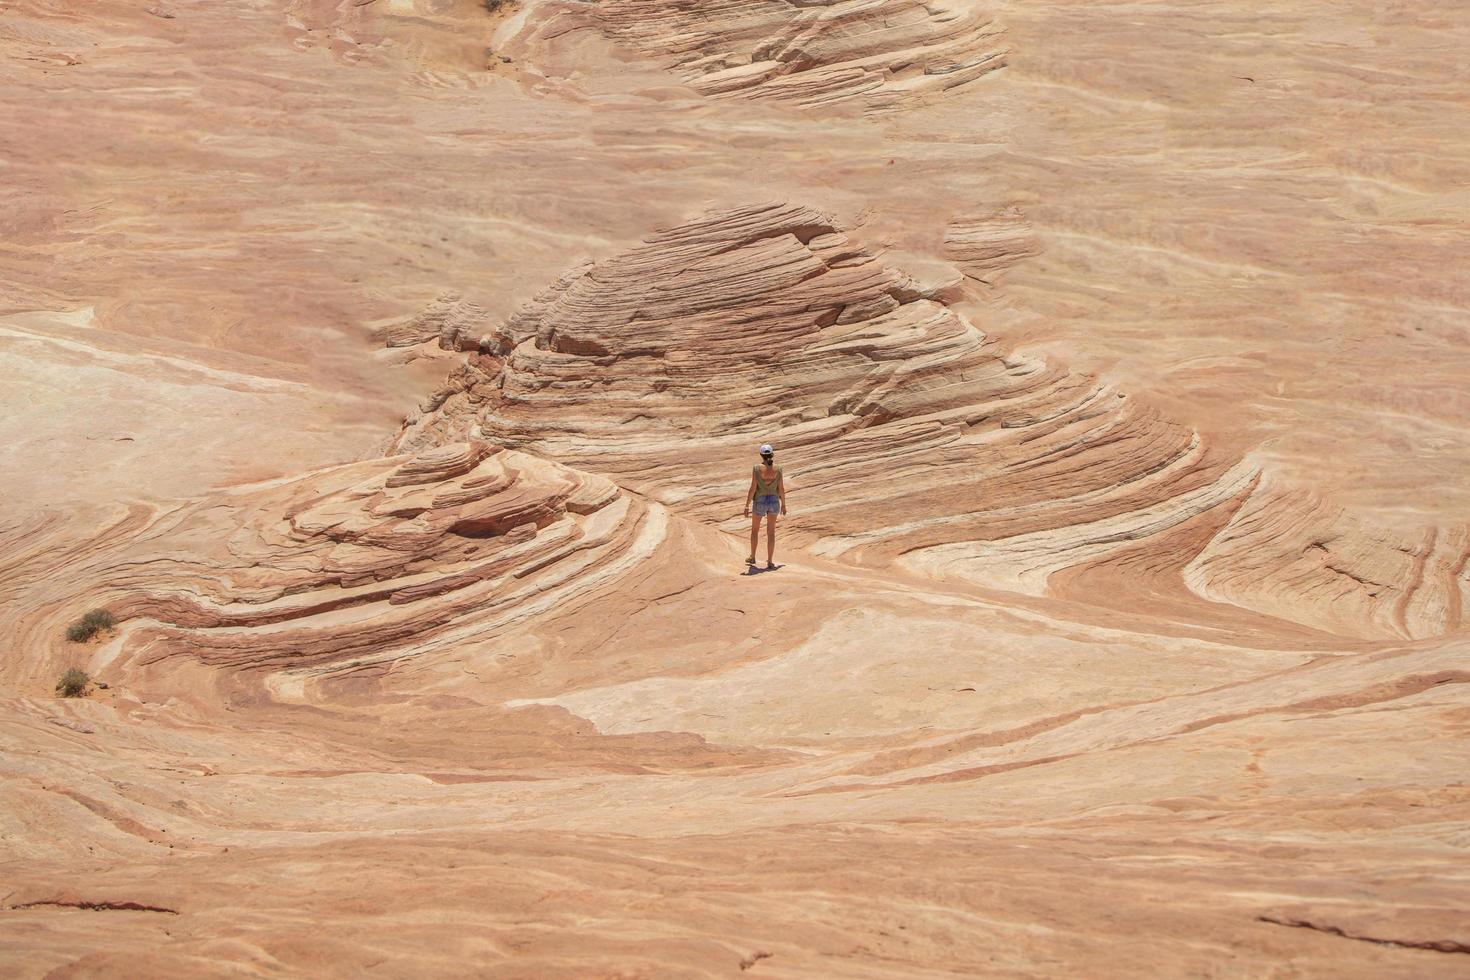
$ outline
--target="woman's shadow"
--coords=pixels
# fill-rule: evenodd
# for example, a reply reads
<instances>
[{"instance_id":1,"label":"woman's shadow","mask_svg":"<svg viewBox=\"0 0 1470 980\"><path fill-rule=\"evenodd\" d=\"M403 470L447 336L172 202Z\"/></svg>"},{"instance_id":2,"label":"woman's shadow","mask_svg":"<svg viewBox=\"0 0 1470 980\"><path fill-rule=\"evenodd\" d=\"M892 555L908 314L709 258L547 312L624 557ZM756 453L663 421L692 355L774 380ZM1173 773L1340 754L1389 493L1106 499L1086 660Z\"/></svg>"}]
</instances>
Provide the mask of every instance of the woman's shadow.
<instances>
[{"instance_id":1,"label":"woman's shadow","mask_svg":"<svg viewBox=\"0 0 1470 980\"><path fill-rule=\"evenodd\" d=\"M771 567L752 564L746 566L745 575L750 576L778 570L785 566L778 563Z\"/></svg>"}]
</instances>

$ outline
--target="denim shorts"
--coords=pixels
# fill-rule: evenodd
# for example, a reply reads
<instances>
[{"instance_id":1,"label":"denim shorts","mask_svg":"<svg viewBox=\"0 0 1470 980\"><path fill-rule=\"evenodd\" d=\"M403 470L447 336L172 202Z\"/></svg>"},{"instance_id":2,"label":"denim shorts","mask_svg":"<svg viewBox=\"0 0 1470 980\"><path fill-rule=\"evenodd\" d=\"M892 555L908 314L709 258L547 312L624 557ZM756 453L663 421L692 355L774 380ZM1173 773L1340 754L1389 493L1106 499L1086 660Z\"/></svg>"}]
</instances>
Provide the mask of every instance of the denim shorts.
<instances>
[{"instance_id":1,"label":"denim shorts","mask_svg":"<svg viewBox=\"0 0 1470 980\"><path fill-rule=\"evenodd\" d=\"M760 495L755 498L753 514L758 517L769 515L774 516L780 513L780 499L778 495Z\"/></svg>"}]
</instances>

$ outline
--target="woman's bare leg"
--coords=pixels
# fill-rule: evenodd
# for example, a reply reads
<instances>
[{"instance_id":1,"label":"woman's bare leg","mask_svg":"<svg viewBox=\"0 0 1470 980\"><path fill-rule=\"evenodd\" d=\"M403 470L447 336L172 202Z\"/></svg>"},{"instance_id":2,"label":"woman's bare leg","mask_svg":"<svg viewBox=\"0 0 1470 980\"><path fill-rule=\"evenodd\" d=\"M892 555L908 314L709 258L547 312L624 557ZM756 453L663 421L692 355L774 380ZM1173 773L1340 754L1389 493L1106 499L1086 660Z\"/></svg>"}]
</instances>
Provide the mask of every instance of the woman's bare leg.
<instances>
[{"instance_id":1,"label":"woman's bare leg","mask_svg":"<svg viewBox=\"0 0 1470 980\"><path fill-rule=\"evenodd\" d=\"M776 514L771 514L766 517L767 523L767 564L774 564L774 553L776 529ZM754 554L754 546L751 553Z\"/></svg>"},{"instance_id":2,"label":"woman's bare leg","mask_svg":"<svg viewBox=\"0 0 1470 980\"><path fill-rule=\"evenodd\" d=\"M752 516L752 523L750 537L749 563L754 563L757 549L759 531L761 520L761 515L757 513Z\"/></svg>"}]
</instances>

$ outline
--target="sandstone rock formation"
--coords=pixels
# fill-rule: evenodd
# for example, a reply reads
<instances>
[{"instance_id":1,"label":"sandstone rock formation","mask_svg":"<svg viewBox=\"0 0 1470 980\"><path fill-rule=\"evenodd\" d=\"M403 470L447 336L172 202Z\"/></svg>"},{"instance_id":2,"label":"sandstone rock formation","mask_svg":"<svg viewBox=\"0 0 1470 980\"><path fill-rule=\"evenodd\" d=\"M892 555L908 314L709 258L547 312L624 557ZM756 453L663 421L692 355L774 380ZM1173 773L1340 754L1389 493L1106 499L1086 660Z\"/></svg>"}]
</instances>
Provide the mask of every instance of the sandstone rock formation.
<instances>
[{"instance_id":1,"label":"sandstone rock formation","mask_svg":"<svg viewBox=\"0 0 1470 980\"><path fill-rule=\"evenodd\" d=\"M485 311L476 304L464 300L458 292L446 291L412 317L387 325L383 331L385 345L389 347L408 347L430 341L437 341L439 348L456 351L465 340L465 332L486 317Z\"/></svg>"},{"instance_id":2,"label":"sandstone rock formation","mask_svg":"<svg viewBox=\"0 0 1470 980\"><path fill-rule=\"evenodd\" d=\"M841 0L829 3L793 4L780 0L723 0L695 5L675 0L609 0L595 4L565 4L534 27L539 32L555 35L587 20L616 40L666 64L697 91L712 98L759 98L788 102L807 109L855 103L868 111L892 110L970 83L1005 65L1004 36L991 17L966 9L965 5L904 0Z\"/></svg>"},{"instance_id":3,"label":"sandstone rock formation","mask_svg":"<svg viewBox=\"0 0 1470 980\"><path fill-rule=\"evenodd\" d=\"M569 273L510 318L408 427L399 445L419 449L480 424L491 439L602 472L691 516L738 531L729 514L744 485L730 461L769 439L802 461L800 543L815 553L871 566L901 565L928 574L1041 594L1053 575L1069 571L1069 592L1081 600L1148 604L1147 593L1174 593L1212 618L1220 601L1349 637L1422 637L1457 632L1470 593L1464 525L1421 541L1361 526L1319 501L1263 481L1258 468L1209 448L1207 440L1096 380L1007 353L967 320L850 239L826 216L807 208L769 203L721 213L654 235L628 254ZM1016 237L1004 224L994 240Z\"/></svg>"},{"instance_id":4,"label":"sandstone rock formation","mask_svg":"<svg viewBox=\"0 0 1470 980\"><path fill-rule=\"evenodd\" d=\"M1460 63L1470 24L1442 4L1272 5L834 2L271 0L248 4L49 0L0 7L0 79L13 110L0 130L0 361L10 382L0 458L0 974L19 977L173 975L1470 977L1468 626L1470 403L1465 402L1467 104ZM773 440L792 482L774 573L745 574L742 502L753 446ZM86 698L56 697L56 677L73 666L93 676ZM79 643L67 627L98 607L116 624Z\"/></svg>"},{"instance_id":5,"label":"sandstone rock formation","mask_svg":"<svg viewBox=\"0 0 1470 980\"><path fill-rule=\"evenodd\" d=\"M446 446L416 457L353 465L275 488L240 503L250 519L227 539L227 551L214 558L215 569L204 582L183 577L164 591L136 590L114 605L121 615L158 624L119 643L121 652L145 666L181 654L218 666L293 667L350 659L355 669L394 660L404 643L424 644L450 625L465 630L466 622L507 621L561 597L554 580L575 573L572 592L591 587L658 523L644 520L645 509L623 497L604 479L572 473L536 459L478 442Z\"/></svg>"},{"instance_id":6,"label":"sandstone rock formation","mask_svg":"<svg viewBox=\"0 0 1470 980\"><path fill-rule=\"evenodd\" d=\"M944 250L965 272L967 276L986 285L995 285L1000 275L1011 266L1038 253L1038 244L1029 224L1019 209L1013 207L986 214L957 216L946 228Z\"/></svg>"}]
</instances>

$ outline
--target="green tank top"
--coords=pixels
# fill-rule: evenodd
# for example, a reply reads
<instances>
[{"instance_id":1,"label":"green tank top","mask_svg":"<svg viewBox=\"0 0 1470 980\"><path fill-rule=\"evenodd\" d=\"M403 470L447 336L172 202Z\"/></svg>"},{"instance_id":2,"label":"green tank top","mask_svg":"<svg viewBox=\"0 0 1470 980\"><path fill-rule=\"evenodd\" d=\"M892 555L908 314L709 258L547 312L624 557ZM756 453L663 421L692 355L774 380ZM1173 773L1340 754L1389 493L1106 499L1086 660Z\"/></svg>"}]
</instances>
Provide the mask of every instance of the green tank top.
<instances>
[{"instance_id":1,"label":"green tank top","mask_svg":"<svg viewBox=\"0 0 1470 980\"><path fill-rule=\"evenodd\" d=\"M774 496L779 494L782 477L782 470L780 466L775 467L775 476L767 480L762 474L762 467L759 463L753 466L753 475L755 480L757 496Z\"/></svg>"}]
</instances>

